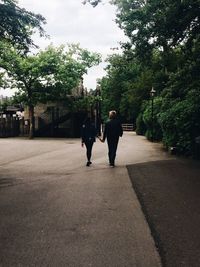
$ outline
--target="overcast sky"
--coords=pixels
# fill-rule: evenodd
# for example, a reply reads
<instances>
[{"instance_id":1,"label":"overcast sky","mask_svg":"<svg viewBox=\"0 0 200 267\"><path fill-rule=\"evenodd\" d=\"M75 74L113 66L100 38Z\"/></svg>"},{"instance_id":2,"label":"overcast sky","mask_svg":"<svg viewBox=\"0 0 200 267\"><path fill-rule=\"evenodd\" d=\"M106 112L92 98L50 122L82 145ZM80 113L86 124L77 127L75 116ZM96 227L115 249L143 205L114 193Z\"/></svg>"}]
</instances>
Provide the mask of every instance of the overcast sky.
<instances>
[{"instance_id":1,"label":"overcast sky","mask_svg":"<svg viewBox=\"0 0 200 267\"><path fill-rule=\"evenodd\" d=\"M101 4L94 8L90 4L83 5L81 0L19 0L19 6L35 13L39 13L46 18L47 23L44 27L45 31L51 37L49 39L34 37L34 41L42 49L49 45L51 43L56 46L61 44L74 43L80 43L81 48L86 48L91 51L101 53L104 60L108 54L114 53L111 48L119 47L119 42L125 40L125 38L122 30L120 30L115 22L115 7L111 5L105 0L106 4ZM88 71L88 75L84 77L84 87L95 89L96 85L96 79L101 77L106 74L104 71L105 63L101 63L98 67L94 67Z\"/></svg>"}]
</instances>

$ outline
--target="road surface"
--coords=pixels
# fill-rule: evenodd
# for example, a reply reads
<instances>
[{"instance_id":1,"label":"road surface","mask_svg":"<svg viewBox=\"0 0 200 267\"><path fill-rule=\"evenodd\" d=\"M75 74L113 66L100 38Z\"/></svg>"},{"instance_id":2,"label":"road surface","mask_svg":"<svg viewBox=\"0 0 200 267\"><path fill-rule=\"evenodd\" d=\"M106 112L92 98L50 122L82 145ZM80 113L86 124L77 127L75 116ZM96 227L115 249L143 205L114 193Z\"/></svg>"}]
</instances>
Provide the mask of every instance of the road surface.
<instances>
[{"instance_id":1,"label":"road surface","mask_svg":"<svg viewBox=\"0 0 200 267\"><path fill-rule=\"evenodd\" d=\"M83 267L87 266L102 267L161 267L160 258L147 223L130 181L127 170L125 165L152 161L160 159L167 160L167 156L158 144L149 143L144 137L137 136L132 132L124 133L119 143L115 168L109 168L107 157L107 145L97 141L94 146L91 167L86 167L85 149L81 147L80 139L39 139L29 140L22 138L16 138L0 139L0 263L0 267L15 266L54 266Z\"/></svg>"}]
</instances>

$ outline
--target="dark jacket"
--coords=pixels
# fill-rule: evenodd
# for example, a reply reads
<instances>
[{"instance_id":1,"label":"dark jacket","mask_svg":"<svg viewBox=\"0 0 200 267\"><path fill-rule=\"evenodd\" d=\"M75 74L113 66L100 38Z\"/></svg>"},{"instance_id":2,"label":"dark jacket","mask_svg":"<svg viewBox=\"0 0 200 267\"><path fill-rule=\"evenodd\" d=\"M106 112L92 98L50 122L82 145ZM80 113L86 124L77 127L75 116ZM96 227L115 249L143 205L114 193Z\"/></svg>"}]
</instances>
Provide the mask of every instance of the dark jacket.
<instances>
[{"instance_id":1,"label":"dark jacket","mask_svg":"<svg viewBox=\"0 0 200 267\"><path fill-rule=\"evenodd\" d=\"M123 131L120 121L115 118L113 119L112 119L105 124L105 127L103 135L103 140L105 141L106 137L109 140L115 140L119 138L119 136L122 136L123 135Z\"/></svg>"},{"instance_id":2,"label":"dark jacket","mask_svg":"<svg viewBox=\"0 0 200 267\"><path fill-rule=\"evenodd\" d=\"M81 130L81 134L82 142L84 143L91 142L95 142L96 140L96 133L97 135L96 130L94 124L90 123L84 123L82 126Z\"/></svg>"}]
</instances>

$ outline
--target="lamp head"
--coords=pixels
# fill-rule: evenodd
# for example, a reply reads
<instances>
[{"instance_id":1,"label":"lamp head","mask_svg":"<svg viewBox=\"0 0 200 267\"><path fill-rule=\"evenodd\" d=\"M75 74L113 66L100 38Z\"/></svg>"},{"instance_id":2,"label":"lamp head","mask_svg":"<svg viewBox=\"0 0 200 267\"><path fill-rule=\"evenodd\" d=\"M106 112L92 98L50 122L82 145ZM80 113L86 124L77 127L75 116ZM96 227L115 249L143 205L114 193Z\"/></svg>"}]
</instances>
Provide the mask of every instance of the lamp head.
<instances>
[{"instance_id":1,"label":"lamp head","mask_svg":"<svg viewBox=\"0 0 200 267\"><path fill-rule=\"evenodd\" d=\"M153 97L154 96L156 92L152 86L152 88L150 92L151 96Z\"/></svg>"}]
</instances>

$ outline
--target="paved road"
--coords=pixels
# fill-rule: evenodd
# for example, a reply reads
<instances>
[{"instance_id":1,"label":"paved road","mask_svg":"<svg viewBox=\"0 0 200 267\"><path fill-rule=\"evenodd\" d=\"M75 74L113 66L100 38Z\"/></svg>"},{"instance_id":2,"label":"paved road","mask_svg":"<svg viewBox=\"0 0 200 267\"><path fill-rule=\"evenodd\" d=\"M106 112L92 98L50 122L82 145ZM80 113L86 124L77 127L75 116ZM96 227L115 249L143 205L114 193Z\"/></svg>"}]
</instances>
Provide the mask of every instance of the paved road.
<instances>
[{"instance_id":1,"label":"paved road","mask_svg":"<svg viewBox=\"0 0 200 267\"><path fill-rule=\"evenodd\" d=\"M85 151L80 145L80 139L39 139L29 140L16 138L10 139L0 139L0 263L0 267L15 266L56 266L83 267L87 266L102 267L160 267L161 263L154 242L129 178L125 165L129 164L146 162L161 159L167 159L166 154L160 149L159 145L150 143L143 137L137 136L133 133L125 133L120 141L117 160L117 167L113 169L107 165L107 146L97 141L93 151L93 164L89 168L85 166Z\"/></svg>"},{"instance_id":2,"label":"paved road","mask_svg":"<svg viewBox=\"0 0 200 267\"><path fill-rule=\"evenodd\" d=\"M161 160L129 165L128 170L134 187L152 231L159 248L160 254L162 257L163 266L168 267L200 267L200 207L200 166L199 161L173 157L171 160Z\"/></svg>"}]
</instances>

